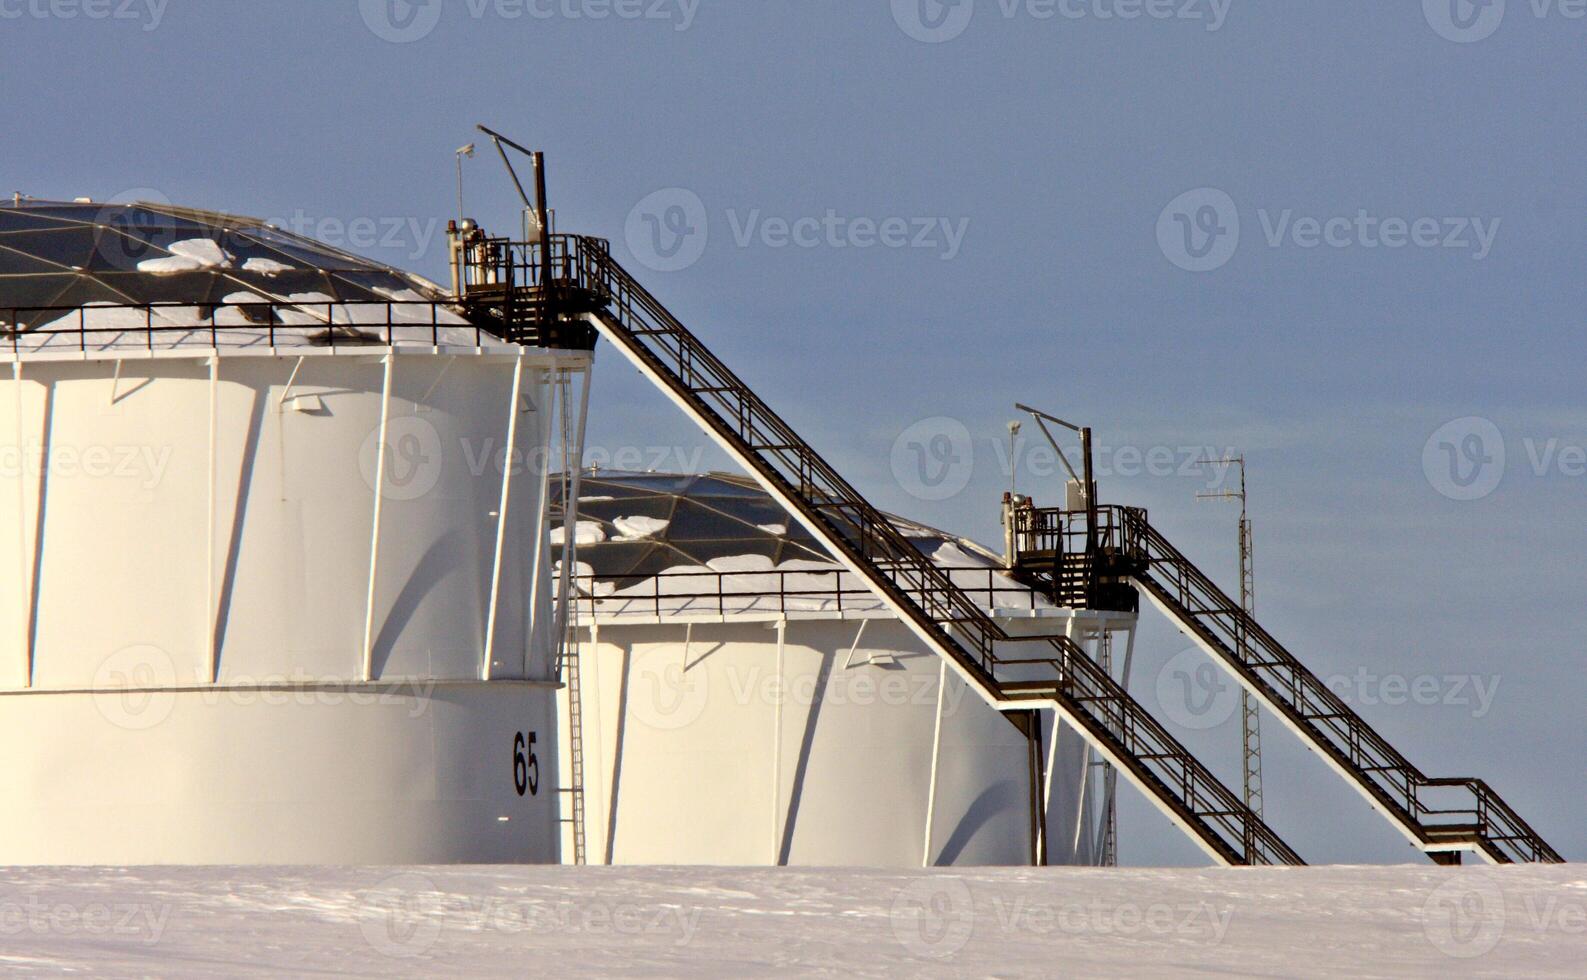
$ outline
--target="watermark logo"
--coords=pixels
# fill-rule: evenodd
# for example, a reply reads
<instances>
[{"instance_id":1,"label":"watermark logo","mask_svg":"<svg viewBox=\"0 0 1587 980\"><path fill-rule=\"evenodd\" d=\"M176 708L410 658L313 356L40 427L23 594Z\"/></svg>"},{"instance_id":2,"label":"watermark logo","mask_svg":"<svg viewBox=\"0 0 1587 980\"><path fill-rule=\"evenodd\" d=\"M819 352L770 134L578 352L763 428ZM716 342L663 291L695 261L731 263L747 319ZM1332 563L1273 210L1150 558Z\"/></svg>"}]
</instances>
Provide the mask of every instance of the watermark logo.
<instances>
[{"instance_id":1,"label":"watermark logo","mask_svg":"<svg viewBox=\"0 0 1587 980\"><path fill-rule=\"evenodd\" d=\"M152 32L161 26L170 0L0 0L0 21L22 19L67 21L80 19L140 23L143 32Z\"/></svg>"},{"instance_id":2,"label":"watermark logo","mask_svg":"<svg viewBox=\"0 0 1587 980\"><path fill-rule=\"evenodd\" d=\"M971 479L974 468L974 448L970 432L960 420L946 417L934 417L917 422L902 432L893 443L890 460L892 472L900 487L920 501L939 501L949 499L964 491Z\"/></svg>"},{"instance_id":3,"label":"watermark logo","mask_svg":"<svg viewBox=\"0 0 1587 980\"><path fill-rule=\"evenodd\" d=\"M657 272L677 272L692 266L703 256L709 237L709 220L705 204L698 195L688 189L673 187L654 192L639 202L630 212L625 223L625 240L631 253L645 266Z\"/></svg>"},{"instance_id":4,"label":"watermark logo","mask_svg":"<svg viewBox=\"0 0 1587 980\"><path fill-rule=\"evenodd\" d=\"M363 903L368 914L360 920L360 928L367 942L380 953L393 958L409 959L421 956L434 947L442 932L445 911L443 897L432 880L417 873L406 872L387 877L363 895Z\"/></svg>"},{"instance_id":5,"label":"watermark logo","mask_svg":"<svg viewBox=\"0 0 1587 980\"><path fill-rule=\"evenodd\" d=\"M1036 22L1099 22L1174 21L1202 23L1209 34L1222 29L1234 0L994 0L981 0L982 5L992 9L1006 22L1021 20ZM974 0L892 0L892 12L896 24L909 38L925 43L942 43L957 38L968 28L975 10Z\"/></svg>"},{"instance_id":6,"label":"watermark logo","mask_svg":"<svg viewBox=\"0 0 1587 980\"><path fill-rule=\"evenodd\" d=\"M743 213L731 208L726 211L735 244L740 249L758 245L770 249L800 248L806 250L820 248L866 250L880 248L891 250L934 250L942 261L952 261L961 252L971 221L966 217L889 215L884 217L848 216L830 208L822 215L787 216L766 215L758 208Z\"/></svg>"},{"instance_id":7,"label":"watermark logo","mask_svg":"<svg viewBox=\"0 0 1587 980\"><path fill-rule=\"evenodd\" d=\"M82 446L52 442L48 447L38 443L27 443L22 445L0 445L0 478L15 479L25 476L35 478L47 473L51 479L86 479L123 481L142 490L153 490L161 484L174 453L174 447L130 444Z\"/></svg>"},{"instance_id":8,"label":"watermark logo","mask_svg":"<svg viewBox=\"0 0 1587 980\"><path fill-rule=\"evenodd\" d=\"M1496 490L1504 477L1506 466L1505 442L1499 428L1490 420L1475 415L1447 422L1431 435L1424 446L1422 457L1424 475L1433 489L1447 498L1458 501L1472 501L1485 498Z\"/></svg>"},{"instance_id":9,"label":"watermark logo","mask_svg":"<svg viewBox=\"0 0 1587 980\"><path fill-rule=\"evenodd\" d=\"M92 686L94 704L101 715L117 727L133 731L146 731L163 723L171 714L176 702L175 686L177 677L174 661L166 651L151 645L135 645L118 650L103 661L96 672Z\"/></svg>"},{"instance_id":10,"label":"watermark logo","mask_svg":"<svg viewBox=\"0 0 1587 980\"><path fill-rule=\"evenodd\" d=\"M630 681L634 688L631 697L632 709L636 718L651 728L662 731L675 731L693 724L703 713L709 698L709 672L702 668L691 669L686 660L690 650L671 645L660 645L635 653L630 672Z\"/></svg>"},{"instance_id":11,"label":"watermark logo","mask_svg":"<svg viewBox=\"0 0 1587 980\"><path fill-rule=\"evenodd\" d=\"M1293 208L1259 208L1256 212L1267 248L1296 248L1307 251L1322 249L1400 250L1408 248L1467 252L1475 262L1484 260L1492 253L1503 218L1461 215L1385 216L1360 207L1352 214L1300 214ZM1174 266L1195 273L1211 272L1229 263L1241 243L1241 213L1229 194L1215 188L1199 188L1177 196L1159 215L1156 231L1159 248Z\"/></svg>"},{"instance_id":12,"label":"watermark logo","mask_svg":"<svg viewBox=\"0 0 1587 980\"><path fill-rule=\"evenodd\" d=\"M1156 693L1158 702L1167 716L1177 724L1191 730L1209 730L1223 725L1233 717L1239 700L1237 684L1198 647L1190 647L1177 654L1167 662L1156 678Z\"/></svg>"},{"instance_id":13,"label":"watermark logo","mask_svg":"<svg viewBox=\"0 0 1587 980\"><path fill-rule=\"evenodd\" d=\"M1159 246L1166 258L1181 269L1197 273L1210 272L1227 264L1236 252L1240 239L1240 216L1234 201L1226 192L1215 188L1203 187L1183 193L1168 204L1158 218L1156 233Z\"/></svg>"},{"instance_id":14,"label":"watermark logo","mask_svg":"<svg viewBox=\"0 0 1587 980\"><path fill-rule=\"evenodd\" d=\"M380 39L395 44L413 43L429 36L441 20L443 0L360 0L360 12L367 27Z\"/></svg>"},{"instance_id":15,"label":"watermark logo","mask_svg":"<svg viewBox=\"0 0 1587 980\"><path fill-rule=\"evenodd\" d=\"M968 886L961 878L933 875L914 880L896 896L890 915L890 924L895 939L912 955L926 959L947 960L961 952L971 939L974 928L973 900Z\"/></svg>"},{"instance_id":16,"label":"watermark logo","mask_svg":"<svg viewBox=\"0 0 1587 980\"><path fill-rule=\"evenodd\" d=\"M95 237L93 262L97 266L123 271L135 271L142 261L164 257L166 252L149 243L149 238L158 236L169 219L149 210L127 207L138 202L167 207L172 203L162 191L148 187L136 187L120 192L100 204L96 222L107 229Z\"/></svg>"},{"instance_id":17,"label":"watermark logo","mask_svg":"<svg viewBox=\"0 0 1587 980\"><path fill-rule=\"evenodd\" d=\"M418 260L428 255L439 231L440 221L436 217L400 216L357 216L349 218L310 215L302 209L296 209L289 218L269 218L264 222L269 226L334 247L366 252L377 250L403 253L408 260Z\"/></svg>"},{"instance_id":18,"label":"watermark logo","mask_svg":"<svg viewBox=\"0 0 1587 980\"><path fill-rule=\"evenodd\" d=\"M1507 913L1504 894L1494 882L1461 874L1446 882L1433 891L1422 907L1422 922L1425 935L1435 948L1446 955L1458 959L1470 959L1486 955L1498 946L1505 932Z\"/></svg>"},{"instance_id":19,"label":"watermark logo","mask_svg":"<svg viewBox=\"0 0 1587 980\"><path fill-rule=\"evenodd\" d=\"M892 14L896 24L910 38L925 43L943 43L959 37L968 27L974 15L974 0L891 0Z\"/></svg>"},{"instance_id":20,"label":"watermark logo","mask_svg":"<svg viewBox=\"0 0 1587 980\"><path fill-rule=\"evenodd\" d=\"M1481 719L1489 714L1502 682L1500 675L1426 674L1410 677L1400 674L1378 675L1362 665L1351 675L1331 675L1324 680L1324 685L1348 704L1366 707L1382 705L1401 707L1409 705L1454 707L1468 709L1474 718Z\"/></svg>"},{"instance_id":21,"label":"watermark logo","mask_svg":"<svg viewBox=\"0 0 1587 980\"><path fill-rule=\"evenodd\" d=\"M37 937L90 937L150 946L159 945L172 914L172 906L137 903L109 903L97 902L80 905L67 903L47 903L33 894L23 902L0 902L0 937L30 936Z\"/></svg>"},{"instance_id":22,"label":"watermark logo","mask_svg":"<svg viewBox=\"0 0 1587 980\"><path fill-rule=\"evenodd\" d=\"M1445 39L1457 43L1474 43L1492 36L1502 23L1506 10L1506 0L1423 0L1422 4L1425 18L1434 31Z\"/></svg>"},{"instance_id":23,"label":"watermark logo","mask_svg":"<svg viewBox=\"0 0 1587 980\"><path fill-rule=\"evenodd\" d=\"M389 419L386 427L383 459L380 427L373 429L362 444L359 457L360 470L366 484L372 490L378 489L382 497L389 500L408 501L419 499L432 491L440 480L444 456L440 434L428 420L418 416L402 416Z\"/></svg>"}]
</instances>

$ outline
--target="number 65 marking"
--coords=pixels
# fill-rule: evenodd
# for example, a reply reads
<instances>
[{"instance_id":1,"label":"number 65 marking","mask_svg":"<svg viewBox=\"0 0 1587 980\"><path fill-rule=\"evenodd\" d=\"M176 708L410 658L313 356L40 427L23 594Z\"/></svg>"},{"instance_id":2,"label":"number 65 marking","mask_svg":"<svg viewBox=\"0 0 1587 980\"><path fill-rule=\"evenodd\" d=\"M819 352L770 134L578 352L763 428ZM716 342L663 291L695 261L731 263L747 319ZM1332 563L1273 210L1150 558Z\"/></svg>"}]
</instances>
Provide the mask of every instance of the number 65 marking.
<instances>
[{"instance_id":1,"label":"number 65 marking","mask_svg":"<svg viewBox=\"0 0 1587 980\"><path fill-rule=\"evenodd\" d=\"M521 732L515 733L513 743L513 774L515 790L518 796L537 795L540 778L539 765L534 749L537 739L537 733L531 731L526 734Z\"/></svg>"}]
</instances>

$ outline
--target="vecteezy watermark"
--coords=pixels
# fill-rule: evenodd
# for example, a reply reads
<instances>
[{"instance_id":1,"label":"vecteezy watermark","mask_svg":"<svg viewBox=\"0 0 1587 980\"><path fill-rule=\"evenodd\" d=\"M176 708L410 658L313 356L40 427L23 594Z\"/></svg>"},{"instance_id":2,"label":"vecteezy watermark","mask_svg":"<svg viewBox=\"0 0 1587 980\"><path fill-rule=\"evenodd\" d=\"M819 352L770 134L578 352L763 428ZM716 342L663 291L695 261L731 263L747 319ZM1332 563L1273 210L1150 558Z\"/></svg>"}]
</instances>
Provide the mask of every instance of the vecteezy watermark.
<instances>
[{"instance_id":1,"label":"vecteezy watermark","mask_svg":"<svg viewBox=\"0 0 1587 980\"><path fill-rule=\"evenodd\" d=\"M383 444L381 427L373 426L361 445L358 458L360 474L371 491L379 484L384 500L415 501L433 492L442 480L449 458L463 467L459 472L474 478L541 473L561 466L560 449L543 443L527 449L507 446L504 440L493 437L463 436L451 447L434 424L422 415L403 415L387 419ZM701 472L705 449L703 445L606 446L586 445L582 458L584 469L636 472Z\"/></svg>"},{"instance_id":2,"label":"vecteezy watermark","mask_svg":"<svg viewBox=\"0 0 1587 980\"><path fill-rule=\"evenodd\" d=\"M459 894L442 891L432 878L415 872L403 872L386 878L362 894L360 928L367 942L382 954L399 959L419 958L432 951L447 929L472 937L489 931L510 936L535 935L575 935L668 938L678 947L689 945L698 929L704 910L668 904L655 906L573 899L543 901L498 895Z\"/></svg>"},{"instance_id":3,"label":"vecteezy watermark","mask_svg":"<svg viewBox=\"0 0 1587 980\"><path fill-rule=\"evenodd\" d=\"M969 487L978 459L994 459L1000 476L1006 483L1010 477L1044 479L1069 475L1058 453L1044 440L1018 435L1012 445L1004 438L988 437L980 448L964 423L956 418L938 416L913 423L894 439L890 455L891 471L899 486L916 499L931 501L951 499ZM1197 478L1211 491L1225 486L1235 450L1207 445L1100 445L1093 446L1094 474L1099 477ZM1064 446L1064 455L1075 466L1081 458L1079 446Z\"/></svg>"},{"instance_id":4,"label":"vecteezy watermark","mask_svg":"<svg viewBox=\"0 0 1587 980\"><path fill-rule=\"evenodd\" d=\"M1422 906L1422 921L1424 933L1433 946L1446 955L1454 958L1469 959L1485 955L1497 947L1504 934L1506 922L1506 898L1496 883L1488 879L1460 876L1444 883L1434 890Z\"/></svg>"},{"instance_id":5,"label":"vecteezy watermark","mask_svg":"<svg viewBox=\"0 0 1587 980\"><path fill-rule=\"evenodd\" d=\"M431 878L413 872L404 872L387 877L360 896L364 914L359 921L360 929L366 941L379 952L389 957L403 959L420 957L429 951L439 939L444 925L445 898Z\"/></svg>"},{"instance_id":6,"label":"vecteezy watermark","mask_svg":"<svg viewBox=\"0 0 1587 980\"><path fill-rule=\"evenodd\" d=\"M169 0L0 0L0 20L76 20L111 21L139 24L144 32L156 31L163 22Z\"/></svg>"},{"instance_id":7,"label":"vecteezy watermark","mask_svg":"<svg viewBox=\"0 0 1587 980\"><path fill-rule=\"evenodd\" d=\"M1454 959L1475 959L1493 953L1514 927L1524 927L1532 937L1553 933L1579 937L1587 933L1587 905L1578 898L1563 900L1557 895L1530 890L1523 894L1506 894L1490 870L1475 870L1459 872L1433 890L1421 907L1421 918L1424 935L1438 951Z\"/></svg>"},{"instance_id":8,"label":"vecteezy watermark","mask_svg":"<svg viewBox=\"0 0 1587 980\"><path fill-rule=\"evenodd\" d=\"M124 648L113 653L100 664L93 681L93 700L100 714L115 726L132 731L144 731L160 725L170 716L176 701L177 670L173 659L166 651L153 645L141 644Z\"/></svg>"},{"instance_id":9,"label":"vecteezy watermark","mask_svg":"<svg viewBox=\"0 0 1587 980\"><path fill-rule=\"evenodd\" d=\"M100 234L95 236L94 251L96 261L122 271L136 271L141 262L167 255L148 240L165 236L170 219L157 211L128 206L136 204L147 204L170 207L171 201L160 189L147 187L135 187L119 192L100 204L95 223L107 226L117 234Z\"/></svg>"},{"instance_id":10,"label":"vecteezy watermark","mask_svg":"<svg viewBox=\"0 0 1587 980\"><path fill-rule=\"evenodd\" d=\"M1434 31L1447 40L1459 43L1471 43L1485 39L1497 31L1505 16L1507 0L1422 0L1424 16Z\"/></svg>"},{"instance_id":11,"label":"vecteezy watermark","mask_svg":"<svg viewBox=\"0 0 1587 980\"><path fill-rule=\"evenodd\" d=\"M715 690L719 698L738 706L789 707L807 708L818 703L827 707L936 707L939 702L939 674L934 670L913 672L900 668L890 651L851 650L830 670L782 675L758 665L733 664L708 666L699 649L679 643L650 645L635 651L628 666L630 711L635 719L657 731L678 731L700 720ZM687 597L666 591L681 582L660 580L658 593L648 593L648 584L638 590L640 594L621 596L642 608L650 601L697 601L713 609L719 608L715 582L700 585L698 593L682 580ZM730 605L760 594L735 584L735 577L753 580L752 587L763 588L769 572L724 576L720 597ZM945 718L956 716L969 688L954 682L941 690L941 710ZM824 588L801 580L798 585L804 598L820 598ZM812 577L810 572L798 572L796 581Z\"/></svg>"},{"instance_id":12,"label":"vecteezy watermark","mask_svg":"<svg viewBox=\"0 0 1587 980\"><path fill-rule=\"evenodd\" d=\"M168 904L91 902L85 903L47 902L37 896L31 896L24 902L0 902L0 937L26 936L67 938L76 937L110 938L120 941L130 941L152 946L158 944L165 933L173 908Z\"/></svg>"},{"instance_id":13,"label":"vecteezy watermark","mask_svg":"<svg viewBox=\"0 0 1587 980\"><path fill-rule=\"evenodd\" d=\"M52 479L83 479L125 481L141 490L153 490L161 484L171 460L174 447L143 445L100 445L78 446L53 442L47 447L38 443L23 445L0 445L0 479L37 478L46 471Z\"/></svg>"},{"instance_id":14,"label":"vecteezy watermark","mask_svg":"<svg viewBox=\"0 0 1587 980\"><path fill-rule=\"evenodd\" d=\"M1170 720L1189 730L1203 731L1219 727L1232 719L1239 703L1239 685L1209 655L1197 647L1190 647L1173 656L1157 674L1155 690L1158 703Z\"/></svg>"},{"instance_id":15,"label":"vecteezy watermark","mask_svg":"<svg viewBox=\"0 0 1587 980\"><path fill-rule=\"evenodd\" d=\"M1424 473L1429 483L1438 493L1452 500L1469 501L1485 498L1496 490L1502 481L1506 467L1506 449L1502 433L1490 419L1469 415L1446 423L1430 435L1423 447L1422 460Z\"/></svg>"},{"instance_id":16,"label":"vecteezy watermark","mask_svg":"<svg viewBox=\"0 0 1587 980\"><path fill-rule=\"evenodd\" d=\"M1503 218L1476 216L1381 216L1361 207L1354 215L1298 215L1294 209L1257 209L1257 216L1268 248L1397 250L1407 248L1467 251L1476 262L1490 255ZM1219 269L1233 259L1241 240L1242 221L1238 206L1225 191L1205 186L1179 195L1160 212L1155 229L1159 248L1172 264L1187 271L1202 273Z\"/></svg>"},{"instance_id":17,"label":"vecteezy watermark","mask_svg":"<svg viewBox=\"0 0 1587 980\"><path fill-rule=\"evenodd\" d=\"M1445 423L1429 437L1422 450L1423 471L1430 485L1440 494L1452 500L1471 501L1484 499L1498 489L1510 468L1507 441L1495 423L1482 416L1468 416ZM1529 436L1520 440L1528 470L1534 478L1542 479L1555 476L1575 480L1587 478L1587 446L1579 442L1566 442L1556 436L1541 438Z\"/></svg>"},{"instance_id":18,"label":"vecteezy watermark","mask_svg":"<svg viewBox=\"0 0 1587 980\"><path fill-rule=\"evenodd\" d=\"M969 217L856 217L841 215L834 209L827 209L823 215L794 217L766 216L758 208L742 213L730 208L726 213L736 247L747 248L757 244L770 249L799 248L918 250L934 251L944 262L955 259L962 248L970 223Z\"/></svg>"},{"instance_id":19,"label":"vecteezy watermark","mask_svg":"<svg viewBox=\"0 0 1587 980\"><path fill-rule=\"evenodd\" d=\"M690 267L702 257L709 239L709 218L705 204L693 191L675 187L658 190L637 203L629 213L625 223L625 240L631 253L644 265L658 272L676 272Z\"/></svg>"},{"instance_id":20,"label":"vecteezy watermark","mask_svg":"<svg viewBox=\"0 0 1587 980\"><path fill-rule=\"evenodd\" d=\"M975 911L969 886L960 878L934 874L913 881L896 895L891 909L890 924L894 937L905 950L916 957L940 960L950 959L963 950L973 936Z\"/></svg>"},{"instance_id":21,"label":"vecteezy watermark","mask_svg":"<svg viewBox=\"0 0 1587 980\"><path fill-rule=\"evenodd\" d=\"M1120 445L1101 444L1093 446L1094 475L1100 477L1202 478L1206 490L1216 490L1226 486L1237 450L1231 447L1220 448L1212 445ZM1053 447L1043 439L1032 439L1021 433L1011 446L1006 440L993 438L987 440L1003 477L1014 475L1033 477L1040 480L1068 474ZM1083 458L1079 445L1062 446L1065 457L1073 463Z\"/></svg>"},{"instance_id":22,"label":"vecteezy watermark","mask_svg":"<svg viewBox=\"0 0 1587 980\"><path fill-rule=\"evenodd\" d=\"M1177 266L1190 272L1206 272L1222 267L1232 258L1239 244L1241 231L1238 208L1227 193L1216 188L1204 187L1185 192L1169 203L1159 215L1156 232L1159 246L1164 255Z\"/></svg>"},{"instance_id":23,"label":"vecteezy watermark","mask_svg":"<svg viewBox=\"0 0 1587 980\"><path fill-rule=\"evenodd\" d=\"M392 43L411 43L428 37L440 23L444 8L461 9L474 21L483 21L488 17L507 22L563 20L572 21L612 21L662 23L679 32L690 30L702 0L464 0L463 4L452 0L360 0L360 12L366 25L375 36Z\"/></svg>"},{"instance_id":24,"label":"vecteezy watermark","mask_svg":"<svg viewBox=\"0 0 1587 980\"><path fill-rule=\"evenodd\" d=\"M1423 0L1423 11L1428 24L1440 37L1452 42L1466 44L1482 41L1494 35L1504 21L1508 6L1507 0ZM1526 7L1536 20L1543 21L1555 18L1572 21L1587 20L1587 0L1526 0Z\"/></svg>"},{"instance_id":25,"label":"vecteezy watermark","mask_svg":"<svg viewBox=\"0 0 1587 980\"><path fill-rule=\"evenodd\" d=\"M703 445L685 446L680 445L666 446L662 445L644 446L629 445L612 447L608 446L592 445L586 446L583 456L584 469L606 469L627 472L663 472L696 473L703 472L702 463L706 450Z\"/></svg>"},{"instance_id":26,"label":"vecteezy watermark","mask_svg":"<svg viewBox=\"0 0 1587 980\"><path fill-rule=\"evenodd\" d=\"M633 651L629 666L630 700L633 716L648 727L660 731L676 731L690 726L701 717L708 703L711 684L710 671L689 661L699 652L686 643L650 645Z\"/></svg>"},{"instance_id":27,"label":"vecteezy watermark","mask_svg":"<svg viewBox=\"0 0 1587 980\"><path fill-rule=\"evenodd\" d=\"M761 208L727 208L723 216L736 248L788 249L921 250L932 252L946 262L960 255L971 219L934 216L849 216L829 208L819 215L767 215ZM673 187L653 192L633 207L625 223L625 242L636 259L654 271L673 272L688 268L701 259L710 238L711 216L703 200L691 190Z\"/></svg>"},{"instance_id":28,"label":"vecteezy watermark","mask_svg":"<svg viewBox=\"0 0 1587 980\"><path fill-rule=\"evenodd\" d=\"M267 219L266 224L298 236L315 240L334 247L366 252L374 250L402 252L408 260L417 260L427 255L438 234L441 219L433 217L401 216L364 216L348 217L314 216L298 208L290 217Z\"/></svg>"},{"instance_id":29,"label":"vecteezy watermark","mask_svg":"<svg viewBox=\"0 0 1587 980\"><path fill-rule=\"evenodd\" d=\"M1410 705L1469 708L1473 717L1480 719L1489 713L1502 681L1499 675L1431 674L1409 676L1401 674L1378 674L1362 666L1352 674L1335 674L1324 678L1324 685L1349 705L1363 707L1387 706L1398 707Z\"/></svg>"},{"instance_id":30,"label":"vecteezy watermark","mask_svg":"<svg viewBox=\"0 0 1587 980\"><path fill-rule=\"evenodd\" d=\"M891 470L900 487L918 499L926 501L948 500L964 491L973 476L975 457L973 440L967 427L959 420L947 417L935 417L919 421L903 431L894 441L890 456Z\"/></svg>"},{"instance_id":31,"label":"vecteezy watermark","mask_svg":"<svg viewBox=\"0 0 1587 980\"><path fill-rule=\"evenodd\" d=\"M1208 940L1221 943L1232 921L1233 909L1218 909L1205 902L1185 903L1155 903L1111 902L1100 899L1083 902L1033 902L998 891L978 906L970 884L960 877L937 873L915 878L897 893L889 917L895 940L913 957L943 961L955 959L978 936L990 946L1010 937L1023 936L1041 938L1059 936L1125 937L1138 936L1168 937L1180 941Z\"/></svg>"},{"instance_id":32,"label":"vecteezy watermark","mask_svg":"<svg viewBox=\"0 0 1587 980\"><path fill-rule=\"evenodd\" d=\"M1201 24L1207 32L1218 32L1226 22L1233 0L891 0L892 17L901 31L911 39L925 43L943 43L961 36L971 24L978 4L987 9L994 8L1004 21L1025 20L1037 22L1066 21L1070 22L1093 21L1098 22L1177 21Z\"/></svg>"},{"instance_id":33,"label":"vecteezy watermark","mask_svg":"<svg viewBox=\"0 0 1587 980\"><path fill-rule=\"evenodd\" d=\"M445 459L441 434L429 420L416 414L389 418L384 427L373 427L360 448L358 460L360 472L367 486L378 491L386 500L405 501L419 500L435 489L444 471Z\"/></svg>"},{"instance_id":34,"label":"vecteezy watermark","mask_svg":"<svg viewBox=\"0 0 1587 980\"><path fill-rule=\"evenodd\" d=\"M183 677L170 653L153 645L141 644L117 650L100 663L90 689L97 710L111 725L131 731L147 731L165 722L177 708L179 691L192 694L191 707L210 708L218 705L327 707L384 705L404 707L410 718L420 718L428 709L436 684L432 681L412 680L366 684L350 681L345 676L318 676L302 670L263 675L227 674L222 683L211 683L197 676Z\"/></svg>"}]
</instances>

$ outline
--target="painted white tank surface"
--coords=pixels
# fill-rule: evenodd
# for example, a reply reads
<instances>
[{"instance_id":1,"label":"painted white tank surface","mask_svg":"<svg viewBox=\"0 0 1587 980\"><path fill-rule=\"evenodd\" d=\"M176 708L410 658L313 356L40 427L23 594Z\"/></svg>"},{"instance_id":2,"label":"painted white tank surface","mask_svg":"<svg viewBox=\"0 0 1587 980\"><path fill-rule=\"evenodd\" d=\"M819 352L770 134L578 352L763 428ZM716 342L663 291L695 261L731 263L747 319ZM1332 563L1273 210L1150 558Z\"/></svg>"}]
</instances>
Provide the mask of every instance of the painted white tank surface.
<instances>
[{"instance_id":1,"label":"painted white tank surface","mask_svg":"<svg viewBox=\"0 0 1587 980\"><path fill-rule=\"evenodd\" d=\"M929 848L926 836L942 662L894 618L859 614L782 620L783 642L779 661L778 622L727 620L641 623L605 616L580 645L587 850L589 863L837 866L1020 865L1030 862L1029 758L1026 738L950 671L942 695L941 742ZM1044 739L1054 760L1047 818L1051 864L1095 862L1097 781L1084 789L1089 756L1079 735L1063 728L1054 750L1049 726Z\"/></svg>"},{"instance_id":2,"label":"painted white tank surface","mask_svg":"<svg viewBox=\"0 0 1587 980\"><path fill-rule=\"evenodd\" d=\"M530 682L415 683L323 684L0 695L0 862L7 864L329 864L556 863L558 805L552 687Z\"/></svg>"},{"instance_id":3,"label":"painted white tank surface","mask_svg":"<svg viewBox=\"0 0 1587 980\"><path fill-rule=\"evenodd\" d=\"M589 356L537 349L309 348L111 356L40 354L0 367L0 566L17 586L0 597L0 739L3 743L0 861L385 862L555 860L555 732L550 688L513 681L553 682L555 641L543 515L555 376L588 368ZM105 693L175 701L169 719L149 730L129 730L102 717ZM511 737L534 731L544 775L538 798L518 805L511 776ZM379 691L381 683L441 684L413 719L402 705L358 707L350 695ZM250 691L298 692L328 686L350 693L338 705L259 704Z\"/></svg>"},{"instance_id":4,"label":"painted white tank surface","mask_svg":"<svg viewBox=\"0 0 1587 980\"><path fill-rule=\"evenodd\" d=\"M87 686L105 658L128 645L151 645L169 653L180 682L292 676L362 680L367 653L370 677L465 679L482 677L509 427L514 427L514 452L495 612L494 676L549 678L554 641L547 630L528 635L548 609L531 610L527 596L549 596L550 569L539 554L555 354L526 352L507 356L400 354L392 359L385 460L380 453L387 367L384 356L220 356L213 361L167 358L27 361L18 375L0 370L0 530L0 562L22 585L0 602L0 634L11 654L0 659L0 689ZM521 371L518 407L511 407L515 373Z\"/></svg>"}]
</instances>

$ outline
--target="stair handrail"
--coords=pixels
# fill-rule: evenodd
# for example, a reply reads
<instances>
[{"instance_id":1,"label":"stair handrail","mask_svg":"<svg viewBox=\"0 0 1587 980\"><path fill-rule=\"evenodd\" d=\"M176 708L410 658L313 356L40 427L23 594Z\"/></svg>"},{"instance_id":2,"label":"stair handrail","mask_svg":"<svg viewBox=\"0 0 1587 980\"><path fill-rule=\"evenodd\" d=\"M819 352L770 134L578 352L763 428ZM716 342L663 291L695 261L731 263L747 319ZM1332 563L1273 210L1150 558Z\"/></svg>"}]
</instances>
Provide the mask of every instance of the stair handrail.
<instances>
[{"instance_id":1,"label":"stair handrail","mask_svg":"<svg viewBox=\"0 0 1587 980\"><path fill-rule=\"evenodd\" d=\"M1408 819L1426 831L1421 818L1471 814L1481 837L1496 845L1507 845L1529 861L1557 862L1563 859L1483 780L1469 777L1432 778L1412 763L1251 616L1246 613L1204 573L1148 522L1145 511L1126 512L1123 524L1142 542L1152 569L1168 565L1182 596L1189 597L1191 585L1214 604L1215 615L1197 618L1210 628L1221 627L1232 636L1232 629L1219 619L1226 615L1269 659L1289 672L1290 703L1310 726L1327 736L1361 774L1387 792L1397 793L1405 801L1399 807ZM1432 807L1418 793L1422 788L1462 788L1473 794L1473 807L1453 809ZM1260 661L1245 664L1254 676L1266 665ZM1328 709L1315 715L1305 710L1315 705ZM1258 679L1278 696L1279 688Z\"/></svg>"}]
</instances>

